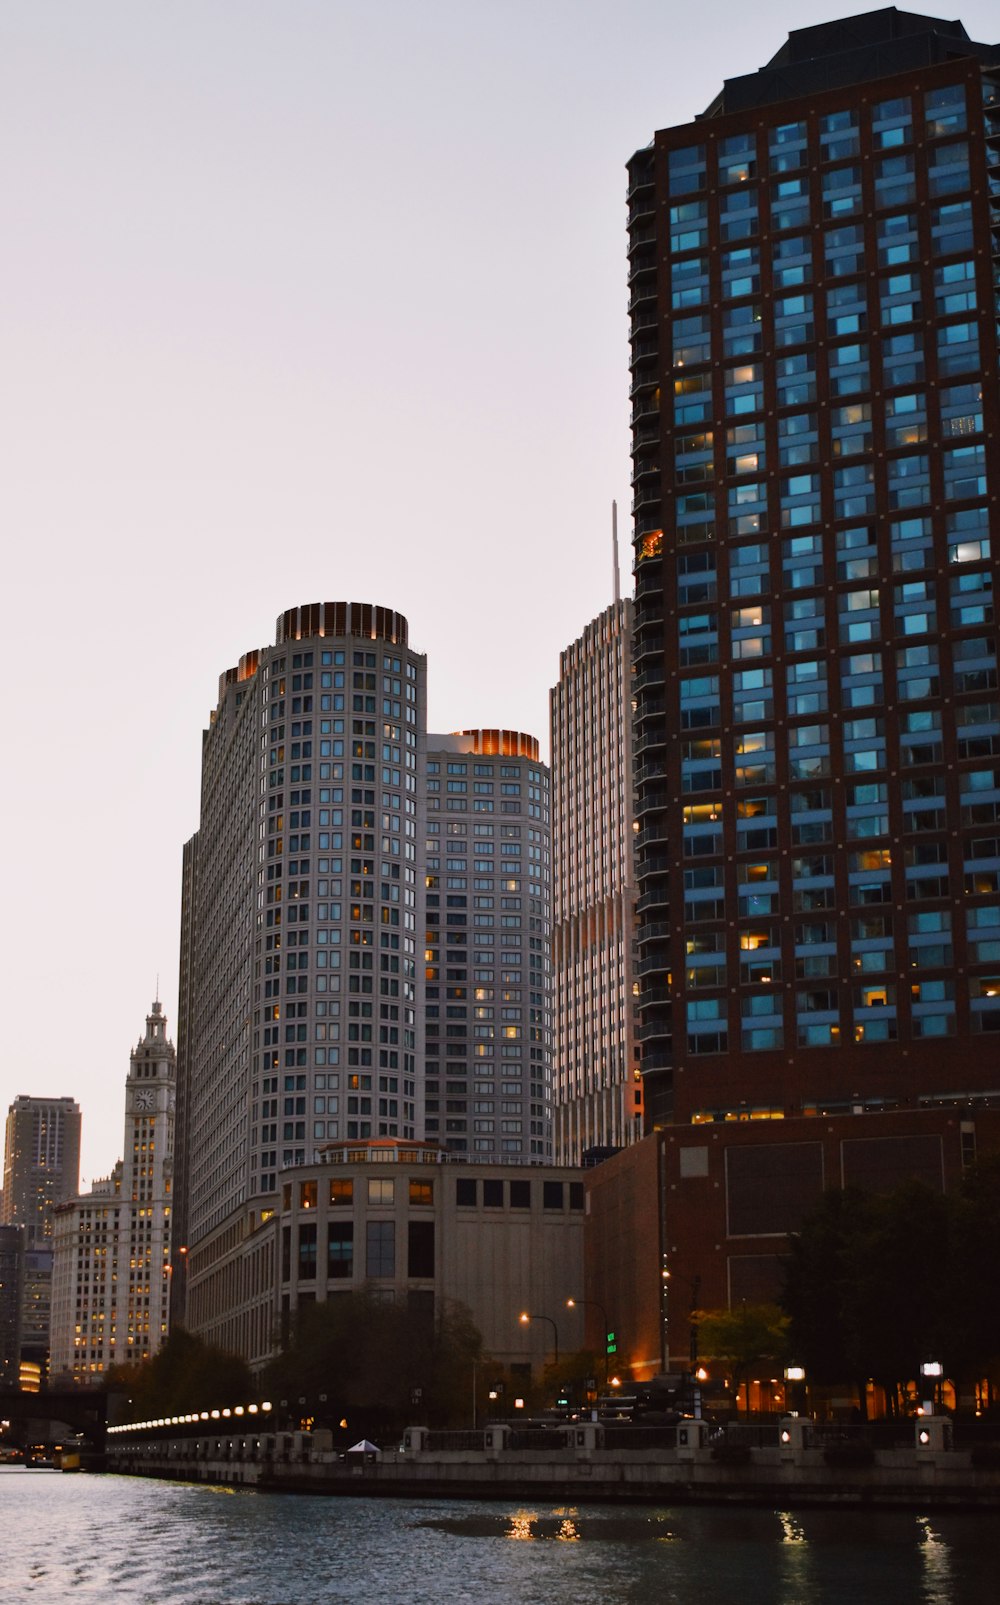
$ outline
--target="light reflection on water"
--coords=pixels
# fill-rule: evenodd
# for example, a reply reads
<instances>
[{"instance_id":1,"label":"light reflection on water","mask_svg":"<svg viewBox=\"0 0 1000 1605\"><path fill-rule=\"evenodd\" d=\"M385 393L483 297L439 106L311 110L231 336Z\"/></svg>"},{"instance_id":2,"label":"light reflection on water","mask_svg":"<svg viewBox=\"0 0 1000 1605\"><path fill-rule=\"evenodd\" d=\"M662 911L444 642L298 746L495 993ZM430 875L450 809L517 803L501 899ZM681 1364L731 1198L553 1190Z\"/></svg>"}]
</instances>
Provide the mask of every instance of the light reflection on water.
<instances>
[{"instance_id":1,"label":"light reflection on water","mask_svg":"<svg viewBox=\"0 0 1000 1605\"><path fill-rule=\"evenodd\" d=\"M75 1476L0 1468L0 1594L13 1605L58 1601L100 1602L129 1599L136 1605L317 1605L329 1601L389 1601L396 1605L509 1601L538 1605L640 1605L898 1605L994 1605L1000 1594L1000 1517L724 1508L441 1501L400 1501L265 1494L117 1477Z\"/></svg>"},{"instance_id":2,"label":"light reflection on water","mask_svg":"<svg viewBox=\"0 0 1000 1605\"><path fill-rule=\"evenodd\" d=\"M925 1598L929 1605L948 1605L953 1596L953 1575L949 1547L946 1541L935 1528L930 1518L920 1517L917 1522L921 1533L921 1557L923 1562ZM1000 1590L1000 1576L995 1584Z\"/></svg>"}]
</instances>

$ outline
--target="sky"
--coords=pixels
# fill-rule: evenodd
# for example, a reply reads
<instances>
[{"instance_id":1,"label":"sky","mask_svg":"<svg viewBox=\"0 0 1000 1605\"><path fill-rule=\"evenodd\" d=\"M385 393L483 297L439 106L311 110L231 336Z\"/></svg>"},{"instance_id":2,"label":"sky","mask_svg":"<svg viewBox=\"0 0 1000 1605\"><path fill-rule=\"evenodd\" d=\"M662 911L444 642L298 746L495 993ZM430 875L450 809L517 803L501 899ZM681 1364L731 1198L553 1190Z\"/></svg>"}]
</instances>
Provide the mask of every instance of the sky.
<instances>
[{"instance_id":1,"label":"sky","mask_svg":"<svg viewBox=\"0 0 1000 1605\"><path fill-rule=\"evenodd\" d=\"M127 1062L157 989L175 1031L181 846L197 827L201 732L217 699L218 676L247 650L271 644L280 611L319 599L376 602L407 615L412 646L428 654L429 729L512 726L547 739L548 699L562 651L612 599L611 500L618 501L623 591L630 591L625 160L659 128L691 120L729 77L760 67L793 29L864 9L828 0L420 0L0 0L0 567L5 701L0 1115L16 1095L75 1096L83 1110L83 1178L105 1175L121 1154ZM968 1L957 11L974 39L1000 33L993 0Z\"/></svg>"}]
</instances>

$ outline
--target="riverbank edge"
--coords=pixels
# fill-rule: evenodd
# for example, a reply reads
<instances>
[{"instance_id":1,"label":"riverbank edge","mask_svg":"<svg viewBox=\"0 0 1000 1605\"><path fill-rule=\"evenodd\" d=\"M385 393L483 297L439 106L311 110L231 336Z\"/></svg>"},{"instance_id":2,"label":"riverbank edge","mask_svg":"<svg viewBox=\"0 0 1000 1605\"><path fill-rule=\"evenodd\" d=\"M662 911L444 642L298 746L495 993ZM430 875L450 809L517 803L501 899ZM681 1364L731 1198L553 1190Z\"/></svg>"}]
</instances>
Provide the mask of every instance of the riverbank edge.
<instances>
[{"instance_id":1,"label":"riverbank edge","mask_svg":"<svg viewBox=\"0 0 1000 1605\"><path fill-rule=\"evenodd\" d=\"M788 1509L825 1508L970 1512L1000 1515L1000 1476L962 1466L874 1467L831 1476L827 1468L759 1464L723 1470L714 1465L640 1465L618 1461L613 1466L507 1463L402 1465L390 1463L267 1466L219 1461L163 1464L114 1463L105 1464L110 1473L263 1492L368 1498L491 1501L515 1499L529 1502L741 1505Z\"/></svg>"}]
</instances>

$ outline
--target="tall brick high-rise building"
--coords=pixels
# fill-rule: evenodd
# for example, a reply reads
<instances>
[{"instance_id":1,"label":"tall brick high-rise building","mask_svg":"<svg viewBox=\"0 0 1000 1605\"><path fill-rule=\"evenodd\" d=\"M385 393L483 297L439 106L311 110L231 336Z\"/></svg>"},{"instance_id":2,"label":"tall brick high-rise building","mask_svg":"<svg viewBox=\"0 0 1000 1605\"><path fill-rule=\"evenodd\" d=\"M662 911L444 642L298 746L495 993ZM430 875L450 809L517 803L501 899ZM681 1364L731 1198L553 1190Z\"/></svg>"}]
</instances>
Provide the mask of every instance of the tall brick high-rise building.
<instances>
[{"instance_id":1,"label":"tall brick high-rise building","mask_svg":"<svg viewBox=\"0 0 1000 1605\"><path fill-rule=\"evenodd\" d=\"M993 598L1000 552L1000 402L996 286L1000 239L1000 47L971 42L961 24L888 9L796 31L763 69L731 80L695 122L662 130L628 162L635 573L635 712L639 999L648 1139L595 1171L590 1211L599 1294L614 1310L639 1373L689 1359L689 1309L775 1297L787 1236L828 1186L887 1187L909 1176L949 1186L976 1152L995 1145L1000 1017L1000 649ZM656 1177L657 1233L634 1231L625 1256L617 1220L642 1168Z\"/></svg>"},{"instance_id":2,"label":"tall brick high-rise building","mask_svg":"<svg viewBox=\"0 0 1000 1605\"><path fill-rule=\"evenodd\" d=\"M730 81L699 120L662 131L629 162L629 253L632 325L637 786L644 1077L650 1122L760 1118L979 1097L1000 1084L988 1034L1000 1029L1000 708L994 606L1000 478L996 263L1000 230L1000 48L971 43L961 25L890 9L798 31L761 71Z\"/></svg>"}]
</instances>

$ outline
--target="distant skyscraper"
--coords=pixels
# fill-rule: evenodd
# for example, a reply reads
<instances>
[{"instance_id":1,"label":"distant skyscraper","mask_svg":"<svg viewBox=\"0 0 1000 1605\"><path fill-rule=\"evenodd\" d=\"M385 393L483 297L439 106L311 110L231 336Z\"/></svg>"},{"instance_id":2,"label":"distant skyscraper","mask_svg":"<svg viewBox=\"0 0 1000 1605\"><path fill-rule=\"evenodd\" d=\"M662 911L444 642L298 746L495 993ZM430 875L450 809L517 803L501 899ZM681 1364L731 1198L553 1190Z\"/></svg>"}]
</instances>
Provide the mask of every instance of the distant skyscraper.
<instances>
[{"instance_id":1,"label":"distant skyscraper","mask_svg":"<svg viewBox=\"0 0 1000 1605\"><path fill-rule=\"evenodd\" d=\"M314 603L280 615L274 646L251 652L220 678L219 699L204 737L200 828L185 853L181 964L179 1173L186 1179L177 1251L186 1251L186 1322L218 1343L237 1342L237 1266L248 1256L254 1278L266 1279L274 1269L257 1263L254 1235L269 1215L280 1169L312 1163L325 1143L355 1134L412 1138L423 1134L422 981L418 988L416 942L423 925L423 877L416 846L423 836L422 770L425 727L425 658L409 649L406 618L382 607L353 603ZM254 1340L256 1357L270 1352L273 1331L262 1315Z\"/></svg>"},{"instance_id":2,"label":"distant skyscraper","mask_svg":"<svg viewBox=\"0 0 1000 1605\"><path fill-rule=\"evenodd\" d=\"M154 1354L166 1337L169 1321L171 1216L172 1212L176 1061L158 1000L147 1017L145 1034L131 1054L126 1089L124 1157L110 1178L96 1183L90 1192L55 1209L52 1309L52 1371L80 1382L102 1377L110 1364L138 1362Z\"/></svg>"},{"instance_id":3,"label":"distant skyscraper","mask_svg":"<svg viewBox=\"0 0 1000 1605\"><path fill-rule=\"evenodd\" d=\"M1 1224L23 1226L24 1236L21 1326L22 1357L46 1371L48 1350L51 1289L53 1212L56 1205L79 1189L80 1107L69 1097L48 1099L20 1096L12 1104L7 1115Z\"/></svg>"},{"instance_id":4,"label":"distant skyscraper","mask_svg":"<svg viewBox=\"0 0 1000 1605\"><path fill-rule=\"evenodd\" d=\"M551 1161L550 970L551 837L548 770L540 761L537 739L508 730L477 730L428 736L426 842L426 1130L429 1138L458 1154L539 1163Z\"/></svg>"},{"instance_id":5,"label":"distant skyscraper","mask_svg":"<svg viewBox=\"0 0 1000 1605\"><path fill-rule=\"evenodd\" d=\"M629 161L629 251L635 540L641 1012L647 1113L654 1126L977 1100L996 1090L995 1060L978 1039L1000 1029L1000 716L996 609L1000 412L996 275L1000 216L1000 48L972 43L960 24L889 9L797 31L762 70L728 81L701 119L662 131Z\"/></svg>"},{"instance_id":6,"label":"distant skyscraper","mask_svg":"<svg viewBox=\"0 0 1000 1605\"><path fill-rule=\"evenodd\" d=\"M642 1099L637 1074L633 997L635 898L632 762L632 603L617 599L560 656L560 678L550 695L553 802L553 1057L555 1156L558 1162L576 1164L590 1150L622 1147L641 1133Z\"/></svg>"},{"instance_id":7,"label":"distant skyscraper","mask_svg":"<svg viewBox=\"0 0 1000 1605\"><path fill-rule=\"evenodd\" d=\"M21 1303L25 1229L15 1226L0 1226L0 1386L17 1388L19 1379L20 1363Z\"/></svg>"},{"instance_id":8,"label":"distant skyscraper","mask_svg":"<svg viewBox=\"0 0 1000 1605\"><path fill-rule=\"evenodd\" d=\"M191 1021L195 995L195 897L198 839L196 835L184 845L182 859L182 884L178 997L177 1097L175 1123L174 1200L172 1222L172 1244L178 1251L173 1253L170 1298L171 1322L184 1325L187 1290L188 1192L187 1097L193 1048Z\"/></svg>"},{"instance_id":9,"label":"distant skyscraper","mask_svg":"<svg viewBox=\"0 0 1000 1605\"><path fill-rule=\"evenodd\" d=\"M0 1201L4 1223L25 1227L27 1249L42 1249L51 1247L53 1205L76 1193L79 1183L79 1161L81 1118L80 1108L72 1098L41 1098L20 1096L10 1105L6 1125L4 1186Z\"/></svg>"}]
</instances>

